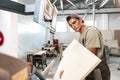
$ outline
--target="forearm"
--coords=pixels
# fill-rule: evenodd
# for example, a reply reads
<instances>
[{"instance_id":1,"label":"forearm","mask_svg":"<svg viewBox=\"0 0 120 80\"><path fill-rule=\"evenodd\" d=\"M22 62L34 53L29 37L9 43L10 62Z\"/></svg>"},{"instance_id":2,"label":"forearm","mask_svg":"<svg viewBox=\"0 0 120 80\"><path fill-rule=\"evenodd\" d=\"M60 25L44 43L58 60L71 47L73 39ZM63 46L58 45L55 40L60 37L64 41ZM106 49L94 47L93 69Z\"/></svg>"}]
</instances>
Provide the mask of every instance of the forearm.
<instances>
[{"instance_id":1,"label":"forearm","mask_svg":"<svg viewBox=\"0 0 120 80\"><path fill-rule=\"evenodd\" d=\"M88 48L88 50L92 52L92 53L96 55L96 48Z\"/></svg>"}]
</instances>

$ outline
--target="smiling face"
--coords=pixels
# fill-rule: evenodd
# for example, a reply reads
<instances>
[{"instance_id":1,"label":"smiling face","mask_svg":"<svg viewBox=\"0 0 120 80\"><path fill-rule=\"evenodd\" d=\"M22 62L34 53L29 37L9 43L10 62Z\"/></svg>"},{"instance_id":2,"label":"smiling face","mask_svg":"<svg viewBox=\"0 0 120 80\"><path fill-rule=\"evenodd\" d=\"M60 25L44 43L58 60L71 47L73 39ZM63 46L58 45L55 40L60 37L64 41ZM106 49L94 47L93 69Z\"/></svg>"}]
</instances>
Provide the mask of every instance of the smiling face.
<instances>
[{"instance_id":1,"label":"smiling face","mask_svg":"<svg viewBox=\"0 0 120 80\"><path fill-rule=\"evenodd\" d=\"M76 32L81 32L82 28L82 25L83 23L81 18L77 19L76 18L72 18L68 21L69 27L70 25L72 29Z\"/></svg>"}]
</instances>

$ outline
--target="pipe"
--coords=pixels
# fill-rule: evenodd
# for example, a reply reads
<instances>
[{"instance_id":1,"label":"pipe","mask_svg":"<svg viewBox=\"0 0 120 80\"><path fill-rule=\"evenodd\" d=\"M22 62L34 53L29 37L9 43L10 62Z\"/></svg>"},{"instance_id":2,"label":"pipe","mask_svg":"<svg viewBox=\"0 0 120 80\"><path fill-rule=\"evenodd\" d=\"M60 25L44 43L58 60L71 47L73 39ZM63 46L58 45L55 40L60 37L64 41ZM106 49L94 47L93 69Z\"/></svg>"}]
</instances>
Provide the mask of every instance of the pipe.
<instances>
[{"instance_id":1,"label":"pipe","mask_svg":"<svg viewBox=\"0 0 120 80\"><path fill-rule=\"evenodd\" d=\"M95 0L93 0L93 14L92 12L93 16L93 26L95 26Z\"/></svg>"}]
</instances>

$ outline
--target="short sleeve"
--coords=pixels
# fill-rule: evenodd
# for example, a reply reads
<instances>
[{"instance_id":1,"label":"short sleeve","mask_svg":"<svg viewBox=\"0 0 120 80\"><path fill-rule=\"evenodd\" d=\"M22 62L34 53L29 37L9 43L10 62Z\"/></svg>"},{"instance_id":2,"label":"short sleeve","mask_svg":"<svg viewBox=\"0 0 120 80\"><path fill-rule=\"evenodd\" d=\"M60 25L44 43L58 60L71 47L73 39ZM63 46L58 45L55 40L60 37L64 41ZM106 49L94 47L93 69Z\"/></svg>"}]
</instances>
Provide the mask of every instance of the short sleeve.
<instances>
[{"instance_id":1,"label":"short sleeve","mask_svg":"<svg viewBox=\"0 0 120 80\"><path fill-rule=\"evenodd\" d=\"M85 42L86 49L87 48L99 48L100 46L100 40L98 32L94 29L90 29L90 31L89 29L86 35Z\"/></svg>"}]
</instances>

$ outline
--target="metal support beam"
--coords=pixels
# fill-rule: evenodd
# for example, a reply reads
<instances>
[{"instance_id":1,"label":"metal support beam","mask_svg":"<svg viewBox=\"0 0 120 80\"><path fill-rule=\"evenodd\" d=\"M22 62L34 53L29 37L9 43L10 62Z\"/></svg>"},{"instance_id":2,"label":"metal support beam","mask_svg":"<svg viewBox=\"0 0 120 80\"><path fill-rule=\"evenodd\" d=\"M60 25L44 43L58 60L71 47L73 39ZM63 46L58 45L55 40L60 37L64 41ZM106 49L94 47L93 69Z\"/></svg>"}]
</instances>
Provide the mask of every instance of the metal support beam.
<instances>
[{"instance_id":1,"label":"metal support beam","mask_svg":"<svg viewBox=\"0 0 120 80\"><path fill-rule=\"evenodd\" d=\"M63 0L60 0L60 3L62 11L63 11Z\"/></svg>"},{"instance_id":2,"label":"metal support beam","mask_svg":"<svg viewBox=\"0 0 120 80\"><path fill-rule=\"evenodd\" d=\"M120 8L104 8L97 10L96 8L95 10L96 14L105 14L116 13L120 13ZM58 11L58 14L60 15L63 14L61 15L66 14L64 15L70 14L74 12L80 14L85 14L87 9L83 9L79 10L80 9L76 10L65 10L64 12L61 10ZM92 10L88 12L88 14L92 14Z\"/></svg>"},{"instance_id":3,"label":"metal support beam","mask_svg":"<svg viewBox=\"0 0 120 80\"><path fill-rule=\"evenodd\" d=\"M54 5L57 1L58 0L55 0L52 4Z\"/></svg>"},{"instance_id":4,"label":"metal support beam","mask_svg":"<svg viewBox=\"0 0 120 80\"><path fill-rule=\"evenodd\" d=\"M89 8L88 11L87 9L83 17L82 18L84 21L87 15L90 10Z\"/></svg>"},{"instance_id":5,"label":"metal support beam","mask_svg":"<svg viewBox=\"0 0 120 80\"><path fill-rule=\"evenodd\" d=\"M68 2L76 8L77 8L77 7L74 3L69 0L67 0Z\"/></svg>"},{"instance_id":6,"label":"metal support beam","mask_svg":"<svg viewBox=\"0 0 120 80\"><path fill-rule=\"evenodd\" d=\"M101 8L102 7L110 0L103 0L99 7Z\"/></svg>"},{"instance_id":7,"label":"metal support beam","mask_svg":"<svg viewBox=\"0 0 120 80\"><path fill-rule=\"evenodd\" d=\"M95 0L93 0L93 14L92 12L93 16L93 26L95 26Z\"/></svg>"}]
</instances>

